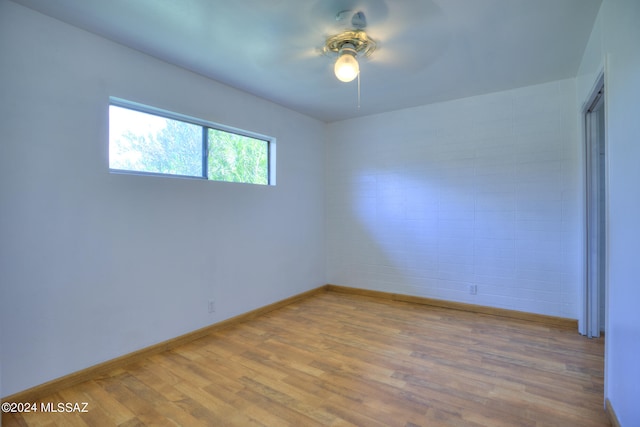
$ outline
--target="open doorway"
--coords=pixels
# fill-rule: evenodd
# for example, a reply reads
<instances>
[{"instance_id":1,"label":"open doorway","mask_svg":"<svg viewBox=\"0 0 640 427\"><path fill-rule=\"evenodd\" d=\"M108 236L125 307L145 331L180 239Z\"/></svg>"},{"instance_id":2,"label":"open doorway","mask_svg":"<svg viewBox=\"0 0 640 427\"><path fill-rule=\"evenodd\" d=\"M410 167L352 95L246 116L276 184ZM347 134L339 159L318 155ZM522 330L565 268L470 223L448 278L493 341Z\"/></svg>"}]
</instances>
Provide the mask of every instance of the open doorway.
<instances>
[{"instance_id":1,"label":"open doorway","mask_svg":"<svg viewBox=\"0 0 640 427\"><path fill-rule=\"evenodd\" d=\"M585 309L586 335L590 337L599 337L605 329L606 309L606 271L607 267L606 210L606 169L604 76L601 75L589 100L584 111L585 117L586 183L586 287L585 297L586 305Z\"/></svg>"}]
</instances>

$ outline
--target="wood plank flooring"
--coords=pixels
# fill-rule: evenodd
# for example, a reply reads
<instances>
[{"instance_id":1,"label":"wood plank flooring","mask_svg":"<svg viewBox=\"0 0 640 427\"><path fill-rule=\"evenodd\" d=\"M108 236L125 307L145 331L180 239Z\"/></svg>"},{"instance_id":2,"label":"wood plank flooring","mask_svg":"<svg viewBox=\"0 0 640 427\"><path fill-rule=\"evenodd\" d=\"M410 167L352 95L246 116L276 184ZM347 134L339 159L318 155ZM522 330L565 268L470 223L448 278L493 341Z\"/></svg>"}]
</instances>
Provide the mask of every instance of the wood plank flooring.
<instances>
[{"instance_id":1,"label":"wood plank flooring","mask_svg":"<svg viewBox=\"0 0 640 427\"><path fill-rule=\"evenodd\" d=\"M64 390L35 402L39 409L42 403L87 402L87 413L37 413L3 414L2 426L243 426L492 426L610 426L603 408L603 339L586 339L573 330L525 321L354 295L325 292L185 345Z\"/></svg>"}]
</instances>

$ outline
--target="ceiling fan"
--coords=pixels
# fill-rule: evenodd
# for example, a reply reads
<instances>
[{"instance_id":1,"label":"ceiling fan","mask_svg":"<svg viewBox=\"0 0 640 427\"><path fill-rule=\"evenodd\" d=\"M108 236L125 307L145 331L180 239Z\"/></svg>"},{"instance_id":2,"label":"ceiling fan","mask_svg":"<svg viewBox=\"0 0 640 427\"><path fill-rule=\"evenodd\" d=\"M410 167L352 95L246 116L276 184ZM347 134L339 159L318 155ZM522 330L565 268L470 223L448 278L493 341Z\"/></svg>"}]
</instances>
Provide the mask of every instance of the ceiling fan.
<instances>
[{"instance_id":1,"label":"ceiling fan","mask_svg":"<svg viewBox=\"0 0 640 427\"><path fill-rule=\"evenodd\" d=\"M355 79L359 73L359 64L357 60L358 56L368 57L375 51L377 44L365 31L367 24L365 13L361 11L343 10L336 15L336 21L343 21L350 17L351 28L328 37L322 50L325 55L330 55L337 54L337 58L334 66L334 72L337 78L343 82L349 82Z\"/></svg>"},{"instance_id":2,"label":"ceiling fan","mask_svg":"<svg viewBox=\"0 0 640 427\"><path fill-rule=\"evenodd\" d=\"M379 78L383 75L387 78L400 69L409 71L423 68L434 61L446 48L450 34L446 27L446 20L439 6L432 0L405 0L392 2L388 0L319 0L312 9L311 16L315 17L316 27L320 27L325 36L324 45L319 49L322 56L335 58L334 72L339 81L350 82L360 75L360 59L366 59L373 65Z\"/></svg>"}]
</instances>

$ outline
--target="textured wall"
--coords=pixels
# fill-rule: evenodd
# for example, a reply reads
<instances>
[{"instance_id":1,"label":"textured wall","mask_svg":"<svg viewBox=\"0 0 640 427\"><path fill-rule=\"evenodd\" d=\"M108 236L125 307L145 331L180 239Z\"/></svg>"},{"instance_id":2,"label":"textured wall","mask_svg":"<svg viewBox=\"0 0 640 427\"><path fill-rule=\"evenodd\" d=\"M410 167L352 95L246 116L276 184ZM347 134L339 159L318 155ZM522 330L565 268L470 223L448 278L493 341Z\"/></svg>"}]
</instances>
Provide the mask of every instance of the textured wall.
<instances>
[{"instance_id":1,"label":"textured wall","mask_svg":"<svg viewBox=\"0 0 640 427\"><path fill-rule=\"evenodd\" d=\"M582 261L581 240L580 150L577 145L573 79L329 124L327 156L327 235L328 279L329 283L466 302L577 319L577 302ZM477 285L477 295L470 295L468 285Z\"/></svg>"}]
</instances>

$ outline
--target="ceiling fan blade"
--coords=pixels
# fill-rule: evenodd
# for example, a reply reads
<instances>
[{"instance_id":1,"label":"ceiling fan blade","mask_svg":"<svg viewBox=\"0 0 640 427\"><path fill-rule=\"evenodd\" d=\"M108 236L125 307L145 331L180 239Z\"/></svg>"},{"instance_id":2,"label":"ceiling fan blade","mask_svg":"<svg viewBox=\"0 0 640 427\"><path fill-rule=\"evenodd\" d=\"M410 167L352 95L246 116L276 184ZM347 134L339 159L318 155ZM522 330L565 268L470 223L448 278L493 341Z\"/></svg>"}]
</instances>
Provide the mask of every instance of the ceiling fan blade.
<instances>
[{"instance_id":1,"label":"ceiling fan blade","mask_svg":"<svg viewBox=\"0 0 640 427\"><path fill-rule=\"evenodd\" d=\"M392 13L385 21L375 25L370 23L366 31L377 43L377 49L369 59L379 69L387 68L402 69L408 71L413 71L421 69L432 63L439 57L445 53L453 35L447 21L446 17L438 5L432 0L407 0L393 4Z\"/></svg>"}]
</instances>

